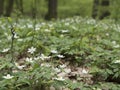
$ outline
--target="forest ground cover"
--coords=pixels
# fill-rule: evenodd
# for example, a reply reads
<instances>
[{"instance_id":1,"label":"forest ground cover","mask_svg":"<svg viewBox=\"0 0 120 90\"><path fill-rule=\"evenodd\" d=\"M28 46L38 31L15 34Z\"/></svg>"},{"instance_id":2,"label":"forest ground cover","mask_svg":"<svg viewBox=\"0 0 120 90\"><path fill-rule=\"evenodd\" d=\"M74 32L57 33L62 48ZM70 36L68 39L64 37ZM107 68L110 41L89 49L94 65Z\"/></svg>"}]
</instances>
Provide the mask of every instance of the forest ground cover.
<instances>
[{"instance_id":1,"label":"forest ground cover","mask_svg":"<svg viewBox=\"0 0 120 90\"><path fill-rule=\"evenodd\" d=\"M74 17L55 21L50 21L48 22L39 20L25 19L0 18L0 25L1 23L0 32L0 73L0 90L29 90L44 90L48 90L48 87L52 86L56 88L68 88L72 90L79 88L82 90L119 90L120 86L120 56L120 38L119 40L120 32L120 24L115 22L114 20L108 20L98 21L90 18Z\"/></svg>"}]
</instances>

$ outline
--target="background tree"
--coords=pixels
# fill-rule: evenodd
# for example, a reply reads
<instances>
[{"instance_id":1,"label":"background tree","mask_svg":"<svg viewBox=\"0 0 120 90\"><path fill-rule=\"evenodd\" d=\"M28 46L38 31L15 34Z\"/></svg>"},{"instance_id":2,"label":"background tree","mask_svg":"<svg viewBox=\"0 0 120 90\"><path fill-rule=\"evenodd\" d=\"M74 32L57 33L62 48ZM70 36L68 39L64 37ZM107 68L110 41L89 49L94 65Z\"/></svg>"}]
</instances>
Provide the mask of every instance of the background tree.
<instances>
[{"instance_id":1,"label":"background tree","mask_svg":"<svg viewBox=\"0 0 120 90\"><path fill-rule=\"evenodd\" d=\"M21 12L22 15L24 12L23 4L23 0L15 0L17 9Z\"/></svg>"},{"instance_id":2,"label":"background tree","mask_svg":"<svg viewBox=\"0 0 120 90\"><path fill-rule=\"evenodd\" d=\"M109 7L110 3L110 0L94 0L93 3L93 7L92 16L94 19L97 18L102 19L110 15Z\"/></svg>"},{"instance_id":3,"label":"background tree","mask_svg":"<svg viewBox=\"0 0 120 90\"><path fill-rule=\"evenodd\" d=\"M14 0L8 0L6 8L6 11L5 16L9 17L11 15L13 8L14 4Z\"/></svg>"},{"instance_id":4,"label":"background tree","mask_svg":"<svg viewBox=\"0 0 120 90\"><path fill-rule=\"evenodd\" d=\"M114 18L116 22L117 21L120 21L120 0L110 0L110 6L111 4L110 8L111 12L110 10L111 14L111 18Z\"/></svg>"},{"instance_id":5,"label":"background tree","mask_svg":"<svg viewBox=\"0 0 120 90\"><path fill-rule=\"evenodd\" d=\"M100 17L99 15L99 19L103 19L108 16L110 15L109 7L110 3L110 0L102 0L101 3L102 10L100 11L102 11Z\"/></svg>"},{"instance_id":6,"label":"background tree","mask_svg":"<svg viewBox=\"0 0 120 90\"><path fill-rule=\"evenodd\" d=\"M4 11L4 0L0 0L0 16L3 15Z\"/></svg>"},{"instance_id":7,"label":"background tree","mask_svg":"<svg viewBox=\"0 0 120 90\"><path fill-rule=\"evenodd\" d=\"M57 2L58 4L57 0L48 0L48 12L45 17L45 19L49 20L54 19L58 18L57 17Z\"/></svg>"},{"instance_id":8,"label":"background tree","mask_svg":"<svg viewBox=\"0 0 120 90\"><path fill-rule=\"evenodd\" d=\"M33 2L31 4L31 8L32 12L31 10L32 14L32 18L35 19L36 19L37 13L37 3L39 3L38 0L33 0Z\"/></svg>"},{"instance_id":9,"label":"background tree","mask_svg":"<svg viewBox=\"0 0 120 90\"><path fill-rule=\"evenodd\" d=\"M98 16L98 12L99 0L94 0L93 3L93 4L92 16L94 19Z\"/></svg>"}]
</instances>

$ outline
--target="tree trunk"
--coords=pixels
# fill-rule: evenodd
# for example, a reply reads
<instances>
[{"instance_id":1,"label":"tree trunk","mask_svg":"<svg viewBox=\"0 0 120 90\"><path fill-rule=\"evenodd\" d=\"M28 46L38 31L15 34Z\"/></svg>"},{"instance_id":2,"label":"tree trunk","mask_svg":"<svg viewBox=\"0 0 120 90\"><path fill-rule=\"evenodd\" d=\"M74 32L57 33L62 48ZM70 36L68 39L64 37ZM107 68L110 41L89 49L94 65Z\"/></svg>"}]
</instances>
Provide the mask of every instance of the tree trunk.
<instances>
[{"instance_id":1,"label":"tree trunk","mask_svg":"<svg viewBox=\"0 0 120 90\"><path fill-rule=\"evenodd\" d=\"M102 13L99 17L99 19L103 19L108 16L110 15L110 11L108 10L106 10L103 12ZM108 8L110 4L110 0L102 0L101 2L101 6L104 7Z\"/></svg>"},{"instance_id":2,"label":"tree trunk","mask_svg":"<svg viewBox=\"0 0 120 90\"><path fill-rule=\"evenodd\" d=\"M20 0L20 10L22 14L24 13L23 6L23 0Z\"/></svg>"},{"instance_id":3,"label":"tree trunk","mask_svg":"<svg viewBox=\"0 0 120 90\"><path fill-rule=\"evenodd\" d=\"M45 17L46 20L57 19L57 0L48 0L48 12L46 16Z\"/></svg>"},{"instance_id":4,"label":"tree trunk","mask_svg":"<svg viewBox=\"0 0 120 90\"><path fill-rule=\"evenodd\" d=\"M94 19L98 16L98 12L99 0L94 0L93 3L93 4L92 16Z\"/></svg>"},{"instance_id":5,"label":"tree trunk","mask_svg":"<svg viewBox=\"0 0 120 90\"><path fill-rule=\"evenodd\" d=\"M102 0L101 3L102 6L109 6L110 5L110 1L108 0Z\"/></svg>"},{"instance_id":6,"label":"tree trunk","mask_svg":"<svg viewBox=\"0 0 120 90\"><path fill-rule=\"evenodd\" d=\"M23 10L23 0L16 0L16 4L17 8L21 13L22 15L24 11Z\"/></svg>"},{"instance_id":7,"label":"tree trunk","mask_svg":"<svg viewBox=\"0 0 120 90\"><path fill-rule=\"evenodd\" d=\"M110 0L94 0L93 5L92 17L95 19L98 18L99 19L103 19L108 16L110 15L110 10L109 12L108 8L110 4ZM102 9L102 12L100 8L103 8L105 9Z\"/></svg>"},{"instance_id":8,"label":"tree trunk","mask_svg":"<svg viewBox=\"0 0 120 90\"><path fill-rule=\"evenodd\" d=\"M0 0L0 15L1 17L4 13L4 0Z\"/></svg>"},{"instance_id":9,"label":"tree trunk","mask_svg":"<svg viewBox=\"0 0 120 90\"><path fill-rule=\"evenodd\" d=\"M34 0L31 5L32 9L32 17L34 20L37 16L37 5L38 1L36 0Z\"/></svg>"},{"instance_id":10,"label":"tree trunk","mask_svg":"<svg viewBox=\"0 0 120 90\"><path fill-rule=\"evenodd\" d=\"M15 0L8 0L6 8L6 11L5 16L9 17L10 16L13 9L14 1Z\"/></svg>"}]
</instances>

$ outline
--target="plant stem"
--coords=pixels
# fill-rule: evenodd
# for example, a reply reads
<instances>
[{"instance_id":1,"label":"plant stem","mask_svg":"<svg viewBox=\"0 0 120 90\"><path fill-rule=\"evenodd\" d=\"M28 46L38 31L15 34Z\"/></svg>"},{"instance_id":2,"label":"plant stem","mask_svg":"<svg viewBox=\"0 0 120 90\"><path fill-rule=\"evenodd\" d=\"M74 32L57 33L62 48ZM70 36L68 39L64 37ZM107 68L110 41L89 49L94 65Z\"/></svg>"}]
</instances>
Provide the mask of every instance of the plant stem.
<instances>
[{"instance_id":1,"label":"plant stem","mask_svg":"<svg viewBox=\"0 0 120 90\"><path fill-rule=\"evenodd\" d=\"M14 42L15 30L11 20L11 18L7 18L8 20L9 25L10 23L11 29L10 30L12 35L11 40L11 49L10 47L11 53L11 61L10 62L12 63L14 59L14 49L13 51L14 47Z\"/></svg>"},{"instance_id":2,"label":"plant stem","mask_svg":"<svg viewBox=\"0 0 120 90\"><path fill-rule=\"evenodd\" d=\"M11 47L11 64L13 62L14 58L14 49L13 51L14 47L14 34L15 36L14 28L15 27L11 26L11 32L12 36Z\"/></svg>"}]
</instances>

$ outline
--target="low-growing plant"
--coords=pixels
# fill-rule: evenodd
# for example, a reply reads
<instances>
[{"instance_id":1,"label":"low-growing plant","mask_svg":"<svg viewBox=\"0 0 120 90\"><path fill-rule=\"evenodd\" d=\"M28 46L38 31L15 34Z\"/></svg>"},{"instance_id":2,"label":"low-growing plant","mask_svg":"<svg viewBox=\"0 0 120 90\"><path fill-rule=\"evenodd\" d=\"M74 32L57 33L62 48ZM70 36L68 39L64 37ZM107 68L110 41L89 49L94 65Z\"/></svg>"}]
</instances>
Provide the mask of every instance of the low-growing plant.
<instances>
[{"instance_id":1,"label":"low-growing plant","mask_svg":"<svg viewBox=\"0 0 120 90\"><path fill-rule=\"evenodd\" d=\"M97 82L106 81L113 81L117 82L116 79L118 80L120 75L119 68L119 61L120 59L119 54L120 42L119 37L120 33L119 24L114 24L114 21L110 20L106 21L97 21L89 18L73 17L74 18L69 18L61 20L48 22L36 20L35 24L33 20L28 19L22 20L24 19L18 19L18 23L15 23L14 19L9 23L6 19L0 19L1 26L0 39L1 37L0 44L1 42L0 49L0 72L1 70L0 79L0 89L7 90L12 90L16 89L19 90L23 89L39 90L43 90L47 87L51 87L52 86L56 88L62 87L65 88L65 87L74 90L75 88L79 88L83 90L90 90L101 89L102 85ZM89 68L90 72L93 76L93 85L95 82L95 86L92 86L83 81L74 83L73 81L68 78L62 77L57 74L64 72L64 67L62 70L59 65L69 61L76 67L85 67ZM11 28L14 28L14 36L12 40L13 33L11 34ZM72 72L70 68L68 71Z\"/></svg>"}]
</instances>

